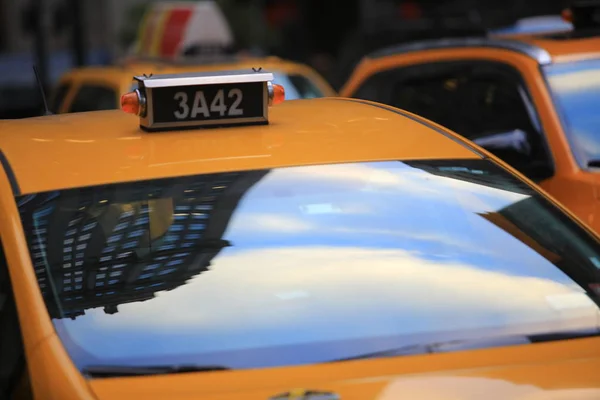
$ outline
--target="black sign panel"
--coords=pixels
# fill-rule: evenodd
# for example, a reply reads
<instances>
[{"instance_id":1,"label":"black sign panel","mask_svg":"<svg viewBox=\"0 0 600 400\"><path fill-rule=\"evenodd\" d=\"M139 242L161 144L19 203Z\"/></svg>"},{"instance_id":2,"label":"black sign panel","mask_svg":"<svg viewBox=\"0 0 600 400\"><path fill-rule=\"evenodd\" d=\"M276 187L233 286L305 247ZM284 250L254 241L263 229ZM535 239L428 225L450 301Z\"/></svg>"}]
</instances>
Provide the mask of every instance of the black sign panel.
<instances>
[{"instance_id":1,"label":"black sign panel","mask_svg":"<svg viewBox=\"0 0 600 400\"><path fill-rule=\"evenodd\" d=\"M265 82L253 82L249 83L220 84L176 87L152 88L153 123L172 123L196 121L200 126L202 121L210 121L229 120L264 117L264 99L265 95L264 88Z\"/></svg>"}]
</instances>

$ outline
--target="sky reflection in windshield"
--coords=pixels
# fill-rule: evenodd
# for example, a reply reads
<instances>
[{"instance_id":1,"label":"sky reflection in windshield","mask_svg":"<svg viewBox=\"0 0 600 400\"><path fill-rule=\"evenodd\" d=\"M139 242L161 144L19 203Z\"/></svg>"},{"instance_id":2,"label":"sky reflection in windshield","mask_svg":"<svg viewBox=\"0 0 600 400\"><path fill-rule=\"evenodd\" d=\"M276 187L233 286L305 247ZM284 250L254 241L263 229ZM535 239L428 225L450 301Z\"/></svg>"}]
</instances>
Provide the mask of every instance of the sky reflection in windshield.
<instances>
[{"instance_id":1,"label":"sky reflection in windshield","mask_svg":"<svg viewBox=\"0 0 600 400\"><path fill-rule=\"evenodd\" d=\"M170 291L158 291L153 299L120 304L116 313L107 314L102 308L89 309L74 319L55 319L57 331L77 365L193 363L225 365L240 368L317 362L409 343L426 338L445 340L505 334L523 335L557 330L596 327L598 310L580 286L549 261L548 255L535 251L496 223L502 211L519 204L528 218L542 218L570 235L568 240L557 236L558 243L590 240L563 223L531 193L503 190L484 183L495 180L496 169L486 161L473 161L464 174L471 182L444 176L453 174L438 168L436 175L400 162L384 162L291 168L270 171L246 191L230 219L222 238L232 243L213 258L209 270L195 275L185 284ZM559 245L550 252L556 264L571 256L561 253ZM593 244L589 254L579 254L587 262L597 255ZM495 186L509 185L510 178L499 176ZM446 162L464 167L467 161Z\"/></svg>"}]
</instances>

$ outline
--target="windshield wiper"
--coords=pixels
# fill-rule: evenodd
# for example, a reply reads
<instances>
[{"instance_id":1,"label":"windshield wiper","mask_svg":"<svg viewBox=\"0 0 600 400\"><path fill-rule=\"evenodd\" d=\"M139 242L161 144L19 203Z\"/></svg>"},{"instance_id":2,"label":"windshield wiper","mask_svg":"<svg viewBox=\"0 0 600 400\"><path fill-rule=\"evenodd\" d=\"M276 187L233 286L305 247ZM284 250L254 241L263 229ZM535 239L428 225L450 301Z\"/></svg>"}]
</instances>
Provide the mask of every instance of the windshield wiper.
<instances>
[{"instance_id":1,"label":"windshield wiper","mask_svg":"<svg viewBox=\"0 0 600 400\"><path fill-rule=\"evenodd\" d=\"M194 372L206 372L230 370L229 367L214 365L173 365L141 366L122 366L100 365L96 365L83 368L82 372L85 376L97 378L104 377L133 376L138 376L164 374L170 374Z\"/></svg>"},{"instance_id":2,"label":"windshield wiper","mask_svg":"<svg viewBox=\"0 0 600 400\"><path fill-rule=\"evenodd\" d=\"M468 340L459 340L443 342L434 342L423 344L415 344L373 352L365 353L352 356L326 361L329 362L340 362L354 360L385 357L389 357L424 354L429 353L440 353L452 351L468 350L490 348L504 346L510 346L563 340L576 339L596 336L600 336L600 329L591 329L582 331L553 333L525 336L518 336Z\"/></svg>"},{"instance_id":3,"label":"windshield wiper","mask_svg":"<svg viewBox=\"0 0 600 400\"><path fill-rule=\"evenodd\" d=\"M592 159L587 162L587 166L591 168L600 168L600 159Z\"/></svg>"}]
</instances>

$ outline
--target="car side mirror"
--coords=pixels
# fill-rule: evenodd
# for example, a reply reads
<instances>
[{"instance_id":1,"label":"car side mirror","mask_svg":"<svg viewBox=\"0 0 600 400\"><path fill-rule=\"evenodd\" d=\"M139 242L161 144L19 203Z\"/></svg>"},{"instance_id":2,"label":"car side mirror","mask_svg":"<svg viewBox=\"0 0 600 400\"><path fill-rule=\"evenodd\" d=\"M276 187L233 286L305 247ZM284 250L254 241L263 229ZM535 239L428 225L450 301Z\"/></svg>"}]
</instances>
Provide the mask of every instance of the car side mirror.
<instances>
[{"instance_id":1,"label":"car side mirror","mask_svg":"<svg viewBox=\"0 0 600 400\"><path fill-rule=\"evenodd\" d=\"M506 153L507 156L519 158L528 158L531 154L531 147L526 132L520 129L515 129L515 130L504 132L488 134L473 139L473 142L495 154L498 153Z\"/></svg>"},{"instance_id":2,"label":"car side mirror","mask_svg":"<svg viewBox=\"0 0 600 400\"><path fill-rule=\"evenodd\" d=\"M519 128L514 130L487 134L471 139L474 143L489 151L537 183L554 175L553 167L546 162L535 159L527 133Z\"/></svg>"}]
</instances>

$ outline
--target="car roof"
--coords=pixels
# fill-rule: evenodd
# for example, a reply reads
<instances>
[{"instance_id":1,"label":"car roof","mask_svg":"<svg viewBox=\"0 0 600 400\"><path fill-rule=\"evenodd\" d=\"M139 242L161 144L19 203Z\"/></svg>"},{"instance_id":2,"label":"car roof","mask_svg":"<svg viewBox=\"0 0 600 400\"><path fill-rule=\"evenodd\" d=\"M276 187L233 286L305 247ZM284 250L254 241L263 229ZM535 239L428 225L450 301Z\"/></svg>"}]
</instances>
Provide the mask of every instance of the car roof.
<instances>
[{"instance_id":1,"label":"car roof","mask_svg":"<svg viewBox=\"0 0 600 400\"><path fill-rule=\"evenodd\" d=\"M577 59L582 59L600 56L600 36L571 38L568 32L559 32L555 33L507 35L497 35L466 37L456 37L408 42L378 50L366 56L366 60L382 59L412 53L437 49L466 48L470 47L493 48L513 51L528 56L543 65Z\"/></svg>"},{"instance_id":2,"label":"car roof","mask_svg":"<svg viewBox=\"0 0 600 400\"><path fill-rule=\"evenodd\" d=\"M600 57L600 36L596 36L577 38L570 38L568 32L562 33L558 33L515 36L514 39L540 48L548 52L553 62L562 62L577 59L583 59L593 57Z\"/></svg>"},{"instance_id":3,"label":"car roof","mask_svg":"<svg viewBox=\"0 0 600 400\"><path fill-rule=\"evenodd\" d=\"M116 82L120 81L125 73L129 74L133 71L129 71L117 66L87 66L83 67L72 68L59 77L61 81L67 79L79 79L83 78L86 79L90 77L100 77L104 80L113 80Z\"/></svg>"},{"instance_id":4,"label":"car roof","mask_svg":"<svg viewBox=\"0 0 600 400\"><path fill-rule=\"evenodd\" d=\"M200 57L188 57L177 60L162 59L156 58L146 58L132 59L125 62L124 65L127 69L137 69L141 67L148 68L175 69L187 69L195 67L206 69L224 70L251 67L267 69L277 69L285 72L296 70L299 68L311 68L303 64L283 59L273 56L267 57L216 57L212 58Z\"/></svg>"},{"instance_id":5,"label":"car roof","mask_svg":"<svg viewBox=\"0 0 600 400\"><path fill-rule=\"evenodd\" d=\"M164 70L172 70L196 68L222 70L237 69L251 67L267 69L276 69L284 71L294 70L300 68L311 68L303 64L278 58L273 56L267 57L216 57L212 58L200 57L191 57L177 60L154 58L134 58L126 59L113 65L103 66L85 66L73 68L66 72L65 75L89 74L105 73L105 72L128 75L146 72L147 69Z\"/></svg>"},{"instance_id":6,"label":"car roof","mask_svg":"<svg viewBox=\"0 0 600 400\"><path fill-rule=\"evenodd\" d=\"M414 115L386 106L354 99L323 98L317 99L288 101L271 108L269 112L270 125L147 133L140 130L138 117L116 110L54 115L17 120L0 120L0 140L1 158L16 194L26 194L61 189L189 175L290 166L347 162L407 159L480 158L480 154L463 139L439 126Z\"/></svg>"}]
</instances>

